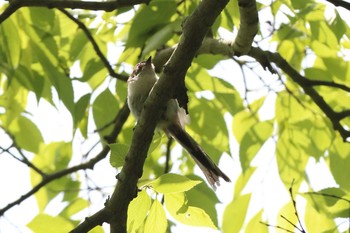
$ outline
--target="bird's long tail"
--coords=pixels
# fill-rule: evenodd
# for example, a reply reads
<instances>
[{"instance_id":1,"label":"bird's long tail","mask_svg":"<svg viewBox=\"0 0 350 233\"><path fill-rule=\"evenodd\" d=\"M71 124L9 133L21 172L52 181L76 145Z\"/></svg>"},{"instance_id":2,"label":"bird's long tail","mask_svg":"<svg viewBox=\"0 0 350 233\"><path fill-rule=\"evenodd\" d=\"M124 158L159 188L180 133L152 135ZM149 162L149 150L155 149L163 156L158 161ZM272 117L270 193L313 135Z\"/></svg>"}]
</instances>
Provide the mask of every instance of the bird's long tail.
<instances>
[{"instance_id":1,"label":"bird's long tail","mask_svg":"<svg viewBox=\"0 0 350 233\"><path fill-rule=\"evenodd\" d=\"M178 124L172 124L168 126L166 131L180 143L188 152L192 157L196 163L200 168L206 177L209 183L215 191L216 187L220 185L219 177L222 177L225 181L230 182L230 180L219 168L210 158L193 138Z\"/></svg>"}]
</instances>

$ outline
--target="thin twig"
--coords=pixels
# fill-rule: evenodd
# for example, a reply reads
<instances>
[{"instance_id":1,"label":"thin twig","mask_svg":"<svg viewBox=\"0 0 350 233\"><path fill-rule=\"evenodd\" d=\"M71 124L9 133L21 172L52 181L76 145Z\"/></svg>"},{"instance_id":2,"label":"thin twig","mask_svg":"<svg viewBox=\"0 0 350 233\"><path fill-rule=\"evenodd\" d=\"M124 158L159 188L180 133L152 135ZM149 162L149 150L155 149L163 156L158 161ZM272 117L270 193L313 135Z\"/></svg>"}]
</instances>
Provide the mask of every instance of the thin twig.
<instances>
[{"instance_id":1,"label":"thin twig","mask_svg":"<svg viewBox=\"0 0 350 233\"><path fill-rule=\"evenodd\" d=\"M283 227L277 225L273 225L260 221L260 223L267 226L268 227L274 227L274 228L283 230L290 233L294 233L294 231L289 230Z\"/></svg>"},{"instance_id":2,"label":"thin twig","mask_svg":"<svg viewBox=\"0 0 350 233\"><path fill-rule=\"evenodd\" d=\"M6 206L0 210L0 216L3 216L6 211L19 204L34 194L47 184L64 176L81 170L89 169L93 169L94 165L103 159L108 155L110 149L107 144L96 156L85 163L62 170L51 174L47 174L42 180L29 191L16 200L10 203ZM122 127L129 115L129 110L125 103L124 106L119 112L118 115L118 120L116 121L114 129L110 135L108 143L113 143L121 131Z\"/></svg>"},{"instance_id":3,"label":"thin twig","mask_svg":"<svg viewBox=\"0 0 350 233\"><path fill-rule=\"evenodd\" d=\"M294 210L294 214L295 214L299 224L300 228L295 225L287 219L282 216L281 217L288 221L291 224L300 231L300 232L305 233L305 231L301 222L300 217L297 210L296 206L296 202L293 196L293 190L292 190L294 182L294 178L292 182L292 183L289 189L290 196L292 200Z\"/></svg>"},{"instance_id":4,"label":"thin twig","mask_svg":"<svg viewBox=\"0 0 350 233\"><path fill-rule=\"evenodd\" d=\"M47 175L46 174L32 163L28 159L24 154L21 149L17 144L14 136L8 131L2 127L1 127L12 141L12 145L6 149L2 148L1 148L3 152L6 152L15 159L22 163L26 165L30 168L32 169L43 177ZM17 157L17 156L10 151L11 148L15 148L19 154L22 158L22 159Z\"/></svg>"},{"instance_id":5,"label":"thin twig","mask_svg":"<svg viewBox=\"0 0 350 233\"><path fill-rule=\"evenodd\" d=\"M129 78L128 77L124 75L117 74L112 67L105 56L104 55L89 30L85 25L85 24L80 21L80 20L76 18L66 10L61 8L57 10L61 11L64 14L75 23L77 24L80 29L82 29L88 39L92 45L96 53L104 65L107 69L109 73L109 75L118 79L125 81Z\"/></svg>"}]
</instances>

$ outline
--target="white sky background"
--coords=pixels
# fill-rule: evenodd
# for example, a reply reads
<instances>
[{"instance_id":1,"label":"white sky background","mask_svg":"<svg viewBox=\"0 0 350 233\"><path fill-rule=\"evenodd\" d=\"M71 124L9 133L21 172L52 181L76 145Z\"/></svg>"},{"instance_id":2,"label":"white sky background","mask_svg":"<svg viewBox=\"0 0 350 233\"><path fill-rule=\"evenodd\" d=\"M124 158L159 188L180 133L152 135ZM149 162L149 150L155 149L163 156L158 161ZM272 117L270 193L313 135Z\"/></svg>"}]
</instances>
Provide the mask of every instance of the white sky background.
<instances>
[{"instance_id":1,"label":"white sky background","mask_svg":"<svg viewBox=\"0 0 350 233\"><path fill-rule=\"evenodd\" d=\"M252 166L259 166L251 181L245 189L245 193L254 192L251 201L253 207L249 209L247 218L249 219L259 210L263 207L269 219L275 218L282 204L289 202L289 194L279 179L274 153L275 153L273 140L268 140L254 160ZM33 114L30 118L37 124L46 143L54 141L70 141L72 137L72 123L70 115L61 102L56 109L43 100L37 106L34 94L30 94L27 110ZM29 179L29 171L26 167L4 153L0 155L0 208L15 200L32 188ZM24 226L37 214L36 200L32 197L5 213L5 217L0 218L0 232L12 233L23 232L32 232ZM241 172L239 163L238 152L239 148L232 135L232 153L233 157L223 156L219 165L231 179L232 183L223 182L216 192L223 204L217 205L220 214L231 200L235 181ZM336 185L323 161L316 163L311 157L307 170L311 184L316 190ZM214 76L219 76L232 83L243 96L245 91L240 69L233 61L228 60L221 63L210 73ZM112 193L116 170L111 167L107 158L94 168L93 174L104 174L100 177L96 177L95 182L100 186L109 186L107 192ZM74 144L74 158L71 165L79 163L82 154L91 147L91 143L99 139L95 135L89 142L82 144L83 137L76 137ZM274 106L275 94L269 93L263 109L259 113L262 119L271 119L274 114ZM92 214L103 207L103 201L92 193L93 207L79 215L84 216ZM204 228L190 227L180 224L174 232L220 232ZM47 208L47 213L53 215L64 206L60 203L61 195ZM75 82L79 87L74 90L80 90L75 95L76 99L91 90L81 83ZM5 148L11 144L4 132L0 132L0 145ZM108 57L112 62L120 51L116 48L110 47ZM266 78L267 83L273 83L276 78L268 72L259 73ZM250 102L262 96L266 91L249 94L248 98ZM247 81L250 89L259 88L262 86L256 86L256 82L248 76ZM261 30L269 26L264 24L267 20L266 15L260 15ZM223 38L233 38L232 34L222 31ZM102 92L108 85L107 81L98 89ZM303 206L303 200L297 197L297 204ZM231 129L231 119L227 116L227 123ZM96 92L93 96L94 99L100 92ZM72 70L78 75L80 70ZM197 174L203 176L198 168ZM219 225L222 218L219 214ZM101 149L97 147L95 151Z\"/></svg>"}]
</instances>

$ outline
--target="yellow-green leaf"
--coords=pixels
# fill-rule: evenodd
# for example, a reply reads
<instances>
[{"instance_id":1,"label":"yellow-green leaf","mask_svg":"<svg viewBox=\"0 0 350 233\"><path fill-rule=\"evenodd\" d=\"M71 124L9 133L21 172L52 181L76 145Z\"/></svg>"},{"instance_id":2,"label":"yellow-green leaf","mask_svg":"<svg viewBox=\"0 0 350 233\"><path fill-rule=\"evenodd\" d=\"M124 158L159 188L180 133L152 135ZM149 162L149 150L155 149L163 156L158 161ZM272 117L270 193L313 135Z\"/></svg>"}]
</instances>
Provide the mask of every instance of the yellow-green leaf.
<instances>
[{"instance_id":1,"label":"yellow-green leaf","mask_svg":"<svg viewBox=\"0 0 350 233\"><path fill-rule=\"evenodd\" d=\"M258 152L268 138L271 137L273 130L273 121L266 121L262 122L259 122L254 125L248 129L247 133L244 136L240 144L239 154L242 168L244 173L248 168L249 168L252 161L255 157Z\"/></svg>"},{"instance_id":2,"label":"yellow-green leaf","mask_svg":"<svg viewBox=\"0 0 350 233\"><path fill-rule=\"evenodd\" d=\"M55 216L55 217L45 214L38 214L28 225L28 226L33 232L38 233L46 233L48 232L53 233L57 233L68 232L73 229L73 224L67 220L60 216Z\"/></svg>"},{"instance_id":3,"label":"yellow-green leaf","mask_svg":"<svg viewBox=\"0 0 350 233\"><path fill-rule=\"evenodd\" d=\"M224 212L223 219L222 228L222 232L225 233L238 233L241 229L245 220L251 195L252 194L247 194L241 196L235 197L235 198L232 202L228 204Z\"/></svg>"},{"instance_id":4,"label":"yellow-green leaf","mask_svg":"<svg viewBox=\"0 0 350 233\"><path fill-rule=\"evenodd\" d=\"M151 200L149 196L145 190L142 190L142 191L138 193L137 197L132 200L129 205L128 210L127 228L129 233L136 232L140 227L140 226L144 224L144 221L150 208L151 204Z\"/></svg>"},{"instance_id":5,"label":"yellow-green leaf","mask_svg":"<svg viewBox=\"0 0 350 233\"><path fill-rule=\"evenodd\" d=\"M119 105L116 99L107 87L97 98L96 98L93 104L92 110L94 122L95 122L97 129L100 135L103 136L108 135L111 131L113 127L114 126L109 124L114 120L119 109Z\"/></svg>"},{"instance_id":6,"label":"yellow-green leaf","mask_svg":"<svg viewBox=\"0 0 350 233\"><path fill-rule=\"evenodd\" d=\"M156 192L165 194L172 193L177 193L186 191L192 188L198 184L202 182L197 180L192 180L184 176L173 174L168 173L163 175L159 177L155 180L149 183L148 185L152 187Z\"/></svg>"},{"instance_id":7,"label":"yellow-green leaf","mask_svg":"<svg viewBox=\"0 0 350 233\"><path fill-rule=\"evenodd\" d=\"M87 200L80 198L79 198L75 200L70 202L62 211L60 214L60 216L64 217L69 218L73 215L88 207L89 206L89 202Z\"/></svg>"},{"instance_id":8,"label":"yellow-green leaf","mask_svg":"<svg viewBox=\"0 0 350 233\"><path fill-rule=\"evenodd\" d=\"M22 148L24 149L35 153L39 151L39 148L40 144L44 142L43 138L40 131L39 130L36 125L32 121L27 118L23 116L21 116L12 121L12 122L9 128L9 130L14 137L15 142Z\"/></svg>"},{"instance_id":9,"label":"yellow-green leaf","mask_svg":"<svg viewBox=\"0 0 350 233\"><path fill-rule=\"evenodd\" d=\"M149 213L146 220L144 229L144 233L162 233L166 232L167 226L167 221L166 217L165 212L161 203L156 199L155 199L152 205Z\"/></svg>"},{"instance_id":10,"label":"yellow-green leaf","mask_svg":"<svg viewBox=\"0 0 350 233\"><path fill-rule=\"evenodd\" d=\"M261 223L262 219L263 210L260 210L250 221L247 225L246 229L245 230L246 233L258 232L261 233L268 233L268 231L269 231L267 226Z\"/></svg>"},{"instance_id":11,"label":"yellow-green leaf","mask_svg":"<svg viewBox=\"0 0 350 233\"><path fill-rule=\"evenodd\" d=\"M216 228L212 221L205 211L202 209L195 207L189 206L187 205L187 201L184 193L175 193L171 194L165 194L164 196L165 200L165 204L168 211L176 220L184 224L192 226L204 226L216 229Z\"/></svg>"},{"instance_id":12,"label":"yellow-green leaf","mask_svg":"<svg viewBox=\"0 0 350 233\"><path fill-rule=\"evenodd\" d=\"M13 18L9 18L0 24L0 31L3 36L1 36L0 42L0 52L2 49L5 53L6 58L7 56L7 63L14 69L16 69L19 63L21 54L21 42L20 37L18 31L18 25L15 24ZM4 62L3 58L1 58L2 62Z\"/></svg>"},{"instance_id":13,"label":"yellow-green leaf","mask_svg":"<svg viewBox=\"0 0 350 233\"><path fill-rule=\"evenodd\" d=\"M306 232L333 232L335 231L333 230L337 228L334 221L330 216L326 215L320 213L311 206L312 205L307 204L305 212L305 218Z\"/></svg>"},{"instance_id":14,"label":"yellow-green leaf","mask_svg":"<svg viewBox=\"0 0 350 233\"><path fill-rule=\"evenodd\" d=\"M117 168L123 166L125 162L125 158L127 154L129 147L128 145L117 143L113 144L110 144L109 146L111 150L110 159L110 163L112 166Z\"/></svg>"}]
</instances>

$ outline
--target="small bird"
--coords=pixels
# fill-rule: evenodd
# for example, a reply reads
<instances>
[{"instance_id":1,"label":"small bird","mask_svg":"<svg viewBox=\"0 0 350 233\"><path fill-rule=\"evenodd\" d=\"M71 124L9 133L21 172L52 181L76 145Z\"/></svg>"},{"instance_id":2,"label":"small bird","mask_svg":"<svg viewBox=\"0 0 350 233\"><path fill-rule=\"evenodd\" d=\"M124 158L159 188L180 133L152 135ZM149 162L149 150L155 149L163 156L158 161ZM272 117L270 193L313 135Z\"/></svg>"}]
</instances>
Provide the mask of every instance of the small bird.
<instances>
[{"instance_id":1,"label":"small bird","mask_svg":"<svg viewBox=\"0 0 350 233\"><path fill-rule=\"evenodd\" d=\"M210 158L195 140L184 130L184 112L179 106L177 100L173 99L170 99L166 106L166 109L156 127L161 129L169 136L171 136L186 149L203 172L212 188L216 191L216 187L220 185L219 177L222 177L225 181L230 182L230 179L218 167ZM127 100L130 111L138 121L145 102L158 78L151 60L150 56L148 60L138 63L128 80L128 93Z\"/></svg>"}]
</instances>

